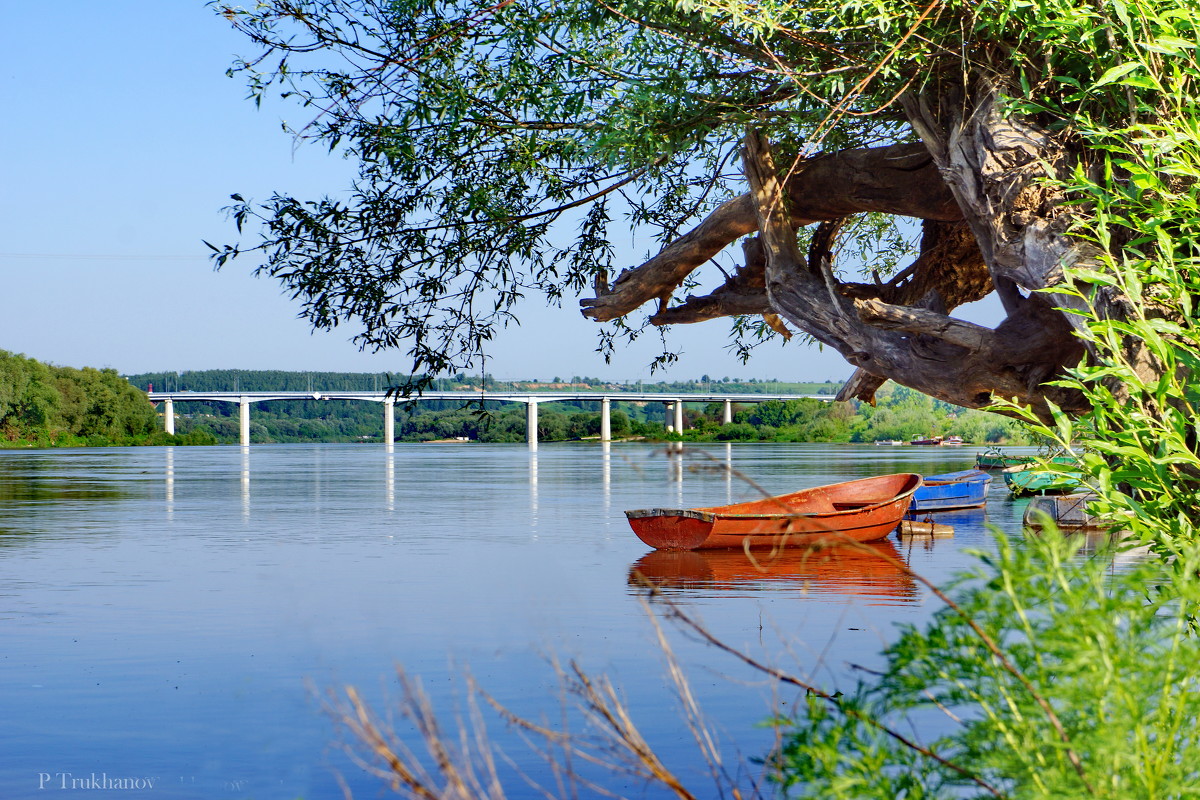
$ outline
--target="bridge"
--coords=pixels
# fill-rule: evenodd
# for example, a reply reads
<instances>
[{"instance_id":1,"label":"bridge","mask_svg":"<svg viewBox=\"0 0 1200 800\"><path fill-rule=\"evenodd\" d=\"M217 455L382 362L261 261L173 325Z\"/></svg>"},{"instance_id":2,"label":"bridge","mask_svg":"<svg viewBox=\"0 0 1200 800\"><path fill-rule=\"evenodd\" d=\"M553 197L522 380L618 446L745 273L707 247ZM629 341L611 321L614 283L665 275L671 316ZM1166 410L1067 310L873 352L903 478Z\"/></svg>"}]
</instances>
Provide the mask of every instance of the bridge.
<instances>
[{"instance_id":1,"label":"bridge","mask_svg":"<svg viewBox=\"0 0 1200 800\"><path fill-rule=\"evenodd\" d=\"M749 394L699 393L677 394L629 391L611 392L582 391L576 392L515 392L429 391L407 398L378 391L321 391L301 392L153 391L148 393L151 402L164 404L164 429L172 435L175 430L174 403L205 401L238 403L240 411L240 442L243 447L250 445L249 408L252 403L286 400L347 400L382 403L384 413L384 443L389 446L394 442L395 405L434 401L476 402L480 400L524 403L526 407L527 440L531 448L537 447L537 406L542 403L573 401L591 401L599 403L601 416L601 441L611 441L610 405L614 402L661 403L665 406L667 430L683 430L683 404L723 402L723 425L732 422L732 404L801 399L834 400L833 395L799 394Z\"/></svg>"}]
</instances>

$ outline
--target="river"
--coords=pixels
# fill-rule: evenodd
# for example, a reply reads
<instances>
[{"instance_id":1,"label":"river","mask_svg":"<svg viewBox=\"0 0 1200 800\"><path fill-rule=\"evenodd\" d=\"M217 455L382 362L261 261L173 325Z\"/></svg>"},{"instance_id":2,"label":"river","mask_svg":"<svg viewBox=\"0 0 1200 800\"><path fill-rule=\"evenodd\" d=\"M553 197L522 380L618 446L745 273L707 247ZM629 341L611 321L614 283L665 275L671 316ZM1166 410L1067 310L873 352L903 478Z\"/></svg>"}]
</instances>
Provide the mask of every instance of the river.
<instances>
[{"instance_id":1,"label":"river","mask_svg":"<svg viewBox=\"0 0 1200 800\"><path fill-rule=\"evenodd\" d=\"M610 678L632 710L634 720L665 762L704 792L704 771L681 717L634 569L658 579L665 598L698 617L718 636L770 663L835 687L852 680L849 664L875 666L897 623L920 623L938 607L929 592L898 570L843 564L780 563L764 574L748 570L741 556L657 559L633 536L621 512L628 508L710 505L756 497L743 475L771 493L888 472L941 472L971 467L977 449L774 444L690 445L680 456L653 445L572 443L540 446L449 444L378 446L320 445L0 451L0 798L15 800L81 791L122 798L340 798L343 782L357 799L386 795L384 783L356 766L343 747L349 738L327 709L329 697L352 685L380 712L401 697L396 668L419 680L446 727L469 714L466 674L513 712L555 724L563 717L555 660ZM728 656L667 623L668 638L729 761L764 755L772 734L757 723L796 700ZM986 511L953 514L954 538L883 546L938 584L976 562L963 550L991 546L985 521L1015 534L1024 502L1009 500L997 478ZM499 764L510 798L541 796L521 775L553 786L553 776L511 728L485 710L488 733L511 759ZM611 786L634 797L648 796L637 779L611 778Z\"/></svg>"}]
</instances>

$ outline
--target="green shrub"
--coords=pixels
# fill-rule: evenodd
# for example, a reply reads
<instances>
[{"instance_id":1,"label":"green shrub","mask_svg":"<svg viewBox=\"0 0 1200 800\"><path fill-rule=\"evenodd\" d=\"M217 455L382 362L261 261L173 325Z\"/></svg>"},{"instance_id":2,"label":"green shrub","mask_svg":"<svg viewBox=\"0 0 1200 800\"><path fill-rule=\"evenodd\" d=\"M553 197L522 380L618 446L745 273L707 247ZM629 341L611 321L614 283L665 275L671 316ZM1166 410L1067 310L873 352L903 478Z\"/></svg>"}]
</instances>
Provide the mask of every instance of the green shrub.
<instances>
[{"instance_id":1,"label":"green shrub","mask_svg":"<svg viewBox=\"0 0 1200 800\"><path fill-rule=\"evenodd\" d=\"M1052 531L1017 544L998 536L995 556L981 556L981 569L959 582L954 601L922 629L908 628L887 651L887 668L838 697L809 694L806 713L780 723L788 733L770 762L790 798L954 798L977 795L1052 800L1093 797L1129 800L1195 796L1200 783L1200 640L1192 631L1200 605L1200 550L1189 544L1170 568L1156 558L1114 572L1111 551L1086 558L1077 552L1081 542Z\"/></svg>"}]
</instances>

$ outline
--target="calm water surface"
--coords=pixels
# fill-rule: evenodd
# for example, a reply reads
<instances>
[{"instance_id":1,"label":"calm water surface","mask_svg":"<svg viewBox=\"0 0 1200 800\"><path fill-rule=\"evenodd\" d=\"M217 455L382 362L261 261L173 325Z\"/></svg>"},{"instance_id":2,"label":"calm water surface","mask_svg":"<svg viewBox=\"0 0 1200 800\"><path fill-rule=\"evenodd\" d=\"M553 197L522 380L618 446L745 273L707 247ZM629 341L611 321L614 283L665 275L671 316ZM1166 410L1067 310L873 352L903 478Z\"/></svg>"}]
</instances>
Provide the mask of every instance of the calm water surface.
<instances>
[{"instance_id":1,"label":"calm water surface","mask_svg":"<svg viewBox=\"0 0 1200 800\"><path fill-rule=\"evenodd\" d=\"M849 682L849 664L874 665L897 623L919 623L938 607L927 591L901 572L851 554L837 562L787 557L759 573L738 554L653 554L631 534L622 512L629 507L709 505L754 498L755 491L721 467L728 464L772 494L891 471L941 472L971 467L977 449L763 444L699 446L673 456L658 446L623 444L542 445L538 451L505 445L283 446L0 451L0 799L76 794L92 780L140 780L144 789L86 789L91 796L175 798L341 798L343 780L358 799L386 795L381 782L355 766L341 747L346 738L324 707L326 694L351 684L381 710L400 694L396 666L418 678L447 723L466 710L465 672L516 713L557 721L562 703L551 660L576 660L585 670L610 676L632 708L638 725L672 768L689 777L702 771L665 676L665 666L632 573L642 572L720 637L773 664L832 686ZM757 723L795 700L712 648L671 628L672 644L729 755L762 756L772 739ZM963 549L991 546L985 522L1015 532L1025 503L1010 501L997 478L986 511L948 515L956 536L911 545L894 539L879 546L939 583L974 563ZM550 779L501 721L489 720L489 733L514 760L501 770ZM509 782L509 797L541 796L517 777ZM634 796L659 796L616 779L611 785Z\"/></svg>"}]
</instances>

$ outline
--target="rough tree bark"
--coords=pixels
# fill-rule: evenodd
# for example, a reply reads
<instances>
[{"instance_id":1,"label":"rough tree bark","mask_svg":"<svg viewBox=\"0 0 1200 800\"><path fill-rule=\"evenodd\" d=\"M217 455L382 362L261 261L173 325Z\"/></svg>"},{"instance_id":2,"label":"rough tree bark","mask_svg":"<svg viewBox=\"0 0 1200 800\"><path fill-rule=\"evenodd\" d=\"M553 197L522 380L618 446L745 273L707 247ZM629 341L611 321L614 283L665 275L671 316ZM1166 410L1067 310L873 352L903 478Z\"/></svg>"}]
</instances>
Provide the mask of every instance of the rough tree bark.
<instances>
[{"instance_id":1,"label":"rough tree bark","mask_svg":"<svg viewBox=\"0 0 1200 800\"><path fill-rule=\"evenodd\" d=\"M848 151L810 159L780 178L769 142L755 130L747 133L742 161L751 191L722 205L696 227L640 266L626 271L595 298L581 300L584 315L603 321L623 316L652 298L660 302L652 324L686 323L740 314L778 315L838 352L859 368L839 397L869 400L887 378L962 407L984 407L998 397L1030 406L1045 420L1051 403L1074 413L1087 408L1079 394L1045 384L1082 358L1084 349L1061 309L1069 297L1032 292L1062 284L1062 265L1079 263L1096 255L1065 233L1069 219L1058 196L1041 179L1072 166L1073 153L1031 123L1003 114L1000 91L982 84L971 98L943 97L938 105L917 97L905 98L906 113L922 144ZM836 278L831 260L837 232L846 216L875 211L920 219L925 224L920 254L914 263L886 283L845 283ZM669 307L670 298L691 272L733 242L756 231L758 235L743 242L745 265L714 292ZM993 292L998 293L1008 317L994 329L951 318L949 311ZM808 255L799 252L797 228L819 222Z\"/></svg>"}]
</instances>

